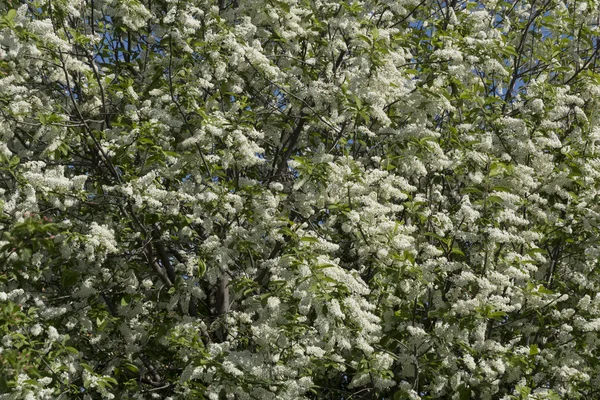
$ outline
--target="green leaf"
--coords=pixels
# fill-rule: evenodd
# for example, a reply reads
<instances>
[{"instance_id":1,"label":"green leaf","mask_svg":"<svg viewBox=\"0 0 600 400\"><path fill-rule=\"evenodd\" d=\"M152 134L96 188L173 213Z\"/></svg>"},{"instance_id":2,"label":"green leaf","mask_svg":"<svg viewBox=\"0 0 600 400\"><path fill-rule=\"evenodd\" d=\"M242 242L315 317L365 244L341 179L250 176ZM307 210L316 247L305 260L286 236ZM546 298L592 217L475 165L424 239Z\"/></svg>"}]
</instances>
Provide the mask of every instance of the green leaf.
<instances>
[{"instance_id":1,"label":"green leaf","mask_svg":"<svg viewBox=\"0 0 600 400\"><path fill-rule=\"evenodd\" d=\"M528 387L521 386L517 386L516 388L517 392L521 395L522 398L528 398L531 392L531 389Z\"/></svg>"},{"instance_id":2,"label":"green leaf","mask_svg":"<svg viewBox=\"0 0 600 400\"><path fill-rule=\"evenodd\" d=\"M503 47L503 52L505 53L516 57L518 54L514 46L510 45L507 45Z\"/></svg>"},{"instance_id":3,"label":"green leaf","mask_svg":"<svg viewBox=\"0 0 600 400\"><path fill-rule=\"evenodd\" d=\"M102 378L105 382L109 382L110 384L117 385L118 383L119 382L115 379L111 377L104 377Z\"/></svg>"},{"instance_id":4,"label":"green leaf","mask_svg":"<svg viewBox=\"0 0 600 400\"><path fill-rule=\"evenodd\" d=\"M136 366L130 363L123 363L122 366L128 369L132 372L134 373L138 373L139 372L139 368Z\"/></svg>"},{"instance_id":5,"label":"green leaf","mask_svg":"<svg viewBox=\"0 0 600 400\"><path fill-rule=\"evenodd\" d=\"M470 388L466 387L464 384L460 386L459 393L459 399L462 400L470 400L472 395L471 392Z\"/></svg>"},{"instance_id":6,"label":"green leaf","mask_svg":"<svg viewBox=\"0 0 600 400\"><path fill-rule=\"evenodd\" d=\"M316 270L320 270L335 267L335 265L331 264L322 264L320 265L316 265L318 266L314 267Z\"/></svg>"},{"instance_id":7,"label":"green leaf","mask_svg":"<svg viewBox=\"0 0 600 400\"><path fill-rule=\"evenodd\" d=\"M17 14L17 11L14 9L10 9L12 10L9 10L6 16L6 19L9 21L13 21Z\"/></svg>"},{"instance_id":8,"label":"green leaf","mask_svg":"<svg viewBox=\"0 0 600 400\"><path fill-rule=\"evenodd\" d=\"M20 158L17 156L13 156L9 161L9 166L12 167L13 167L19 164L20 162Z\"/></svg>"},{"instance_id":9,"label":"green leaf","mask_svg":"<svg viewBox=\"0 0 600 400\"><path fill-rule=\"evenodd\" d=\"M502 320L507 315L506 312L500 311L496 311L489 314L488 315L489 318L491 319L498 320Z\"/></svg>"},{"instance_id":10,"label":"green leaf","mask_svg":"<svg viewBox=\"0 0 600 400\"><path fill-rule=\"evenodd\" d=\"M206 265L203 259L202 258L198 258L198 277L203 277L206 271Z\"/></svg>"},{"instance_id":11,"label":"green leaf","mask_svg":"<svg viewBox=\"0 0 600 400\"><path fill-rule=\"evenodd\" d=\"M62 272L61 277L61 283L64 288L68 288L72 286L77 282L79 275L79 273L65 268Z\"/></svg>"},{"instance_id":12,"label":"green leaf","mask_svg":"<svg viewBox=\"0 0 600 400\"><path fill-rule=\"evenodd\" d=\"M372 45L372 43L371 38L362 34L361 34L356 35L356 36L367 43L367 44Z\"/></svg>"},{"instance_id":13,"label":"green leaf","mask_svg":"<svg viewBox=\"0 0 600 400\"><path fill-rule=\"evenodd\" d=\"M338 281L330 277L323 274L317 274L316 276L318 281L330 283L336 284L340 283Z\"/></svg>"},{"instance_id":14,"label":"green leaf","mask_svg":"<svg viewBox=\"0 0 600 400\"><path fill-rule=\"evenodd\" d=\"M127 306L128 304L127 299L126 301L125 297L122 297L120 302L121 306Z\"/></svg>"},{"instance_id":15,"label":"green leaf","mask_svg":"<svg viewBox=\"0 0 600 400\"><path fill-rule=\"evenodd\" d=\"M433 232L426 232L422 235L434 238L443 243L445 243L446 239L443 237Z\"/></svg>"},{"instance_id":16,"label":"green leaf","mask_svg":"<svg viewBox=\"0 0 600 400\"><path fill-rule=\"evenodd\" d=\"M277 1L276 4L283 10L287 13L290 13L291 9L290 5L286 3L283 1Z\"/></svg>"},{"instance_id":17,"label":"green leaf","mask_svg":"<svg viewBox=\"0 0 600 400\"><path fill-rule=\"evenodd\" d=\"M539 353L539 349L537 345L535 344L534 344L530 346L529 354L533 356Z\"/></svg>"},{"instance_id":18,"label":"green leaf","mask_svg":"<svg viewBox=\"0 0 600 400\"><path fill-rule=\"evenodd\" d=\"M537 253L546 253L548 252L544 249L540 248L533 248L529 250L528 250L527 254L529 255L533 255Z\"/></svg>"},{"instance_id":19,"label":"green leaf","mask_svg":"<svg viewBox=\"0 0 600 400\"><path fill-rule=\"evenodd\" d=\"M489 196L487 199L488 202L493 203L503 203L504 201L501 197L492 195L494 196Z\"/></svg>"},{"instance_id":20,"label":"green leaf","mask_svg":"<svg viewBox=\"0 0 600 400\"><path fill-rule=\"evenodd\" d=\"M404 258L408 261L413 265L415 264L415 260L414 256L410 251L406 250L405 250L403 254Z\"/></svg>"},{"instance_id":21,"label":"green leaf","mask_svg":"<svg viewBox=\"0 0 600 400\"><path fill-rule=\"evenodd\" d=\"M451 251L452 254L456 254L465 257L465 255L463 251L459 248L457 247L453 247Z\"/></svg>"},{"instance_id":22,"label":"green leaf","mask_svg":"<svg viewBox=\"0 0 600 400\"><path fill-rule=\"evenodd\" d=\"M462 189L461 193L464 194L472 194L470 193L478 194L482 193L482 190L478 189L480 188L472 187L467 187L463 189Z\"/></svg>"},{"instance_id":23,"label":"green leaf","mask_svg":"<svg viewBox=\"0 0 600 400\"><path fill-rule=\"evenodd\" d=\"M300 238L300 241L315 243L318 243L319 241L319 239L314 237L304 237Z\"/></svg>"},{"instance_id":24,"label":"green leaf","mask_svg":"<svg viewBox=\"0 0 600 400\"><path fill-rule=\"evenodd\" d=\"M542 285L540 285L537 290L539 293L546 294L554 294L554 291L551 290L546 288Z\"/></svg>"},{"instance_id":25,"label":"green leaf","mask_svg":"<svg viewBox=\"0 0 600 400\"><path fill-rule=\"evenodd\" d=\"M506 169L506 165L503 163L497 162L492 164L490 168L489 177L492 177L500 175L504 173Z\"/></svg>"}]
</instances>

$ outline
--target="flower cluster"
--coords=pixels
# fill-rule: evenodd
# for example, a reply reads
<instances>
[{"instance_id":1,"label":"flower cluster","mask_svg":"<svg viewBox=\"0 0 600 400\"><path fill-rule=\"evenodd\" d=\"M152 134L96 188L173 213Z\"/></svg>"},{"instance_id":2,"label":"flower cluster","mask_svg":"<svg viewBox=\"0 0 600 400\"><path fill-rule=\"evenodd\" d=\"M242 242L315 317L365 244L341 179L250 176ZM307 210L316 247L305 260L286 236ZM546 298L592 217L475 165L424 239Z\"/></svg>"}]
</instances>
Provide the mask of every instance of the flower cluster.
<instances>
[{"instance_id":1,"label":"flower cluster","mask_svg":"<svg viewBox=\"0 0 600 400\"><path fill-rule=\"evenodd\" d=\"M591 0L574 4L560 0L508 2L492 0L462 2L283 0L97 1L67 0L12 7L14 0L0 4L0 234L0 387L12 399L88 398L247 399L357 398L434 399L596 398L600 378L600 341L599 208L600 76L597 70L600 2Z\"/></svg>"}]
</instances>

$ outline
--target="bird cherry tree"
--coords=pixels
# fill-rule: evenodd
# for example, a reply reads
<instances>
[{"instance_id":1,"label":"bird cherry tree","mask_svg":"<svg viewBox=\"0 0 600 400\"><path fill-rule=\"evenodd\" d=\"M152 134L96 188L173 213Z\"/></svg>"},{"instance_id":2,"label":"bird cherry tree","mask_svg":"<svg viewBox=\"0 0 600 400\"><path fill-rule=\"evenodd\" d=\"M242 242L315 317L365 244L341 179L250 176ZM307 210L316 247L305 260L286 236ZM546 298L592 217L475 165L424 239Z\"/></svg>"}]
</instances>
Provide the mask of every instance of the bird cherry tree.
<instances>
[{"instance_id":1,"label":"bird cherry tree","mask_svg":"<svg viewBox=\"0 0 600 400\"><path fill-rule=\"evenodd\" d=\"M560 399L591 399L600 396L600 280L599 269L600 110L600 2L591 0L1 0L0 13L0 399Z\"/></svg>"}]
</instances>

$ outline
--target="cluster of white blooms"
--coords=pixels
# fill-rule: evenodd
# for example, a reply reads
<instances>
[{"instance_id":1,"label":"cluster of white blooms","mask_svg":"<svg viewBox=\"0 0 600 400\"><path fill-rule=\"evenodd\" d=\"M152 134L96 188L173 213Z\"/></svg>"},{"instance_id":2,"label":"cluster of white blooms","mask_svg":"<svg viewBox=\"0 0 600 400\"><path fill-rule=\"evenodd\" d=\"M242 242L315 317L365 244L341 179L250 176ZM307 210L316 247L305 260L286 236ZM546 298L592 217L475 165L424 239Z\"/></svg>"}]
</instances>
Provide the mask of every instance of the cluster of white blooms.
<instances>
[{"instance_id":1,"label":"cluster of white blooms","mask_svg":"<svg viewBox=\"0 0 600 400\"><path fill-rule=\"evenodd\" d=\"M105 258L108 253L113 253L118 251L117 247L118 245L115 239L115 236L113 231L104 225L100 225L93 221L89 227L89 232L86 236L86 239L84 247L86 256L89 260L94 260L98 257L100 263Z\"/></svg>"},{"instance_id":2,"label":"cluster of white blooms","mask_svg":"<svg viewBox=\"0 0 600 400\"><path fill-rule=\"evenodd\" d=\"M10 399L30 399L62 397L256 399L351 398L594 398L599 383L600 282L598 268L600 144L600 77L596 71L599 0L578 3L488 0L468 3L401 1L213 1L67 0L9 10L11 1L0 7L0 320L7 321L0 353L6 373Z\"/></svg>"}]
</instances>

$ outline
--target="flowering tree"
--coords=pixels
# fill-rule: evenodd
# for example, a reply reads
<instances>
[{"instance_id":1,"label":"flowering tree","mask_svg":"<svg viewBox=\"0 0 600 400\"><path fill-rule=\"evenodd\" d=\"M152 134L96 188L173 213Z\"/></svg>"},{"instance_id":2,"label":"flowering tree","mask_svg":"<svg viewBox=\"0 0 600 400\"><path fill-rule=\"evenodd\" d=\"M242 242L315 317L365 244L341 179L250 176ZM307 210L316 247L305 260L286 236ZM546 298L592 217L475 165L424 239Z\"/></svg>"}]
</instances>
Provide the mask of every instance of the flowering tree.
<instances>
[{"instance_id":1,"label":"flowering tree","mask_svg":"<svg viewBox=\"0 0 600 400\"><path fill-rule=\"evenodd\" d=\"M245 0L3 0L0 9L0 399L559 399L591 399L600 396L599 160L596 148L600 141L599 0L520 0L372 0Z\"/></svg>"}]
</instances>

